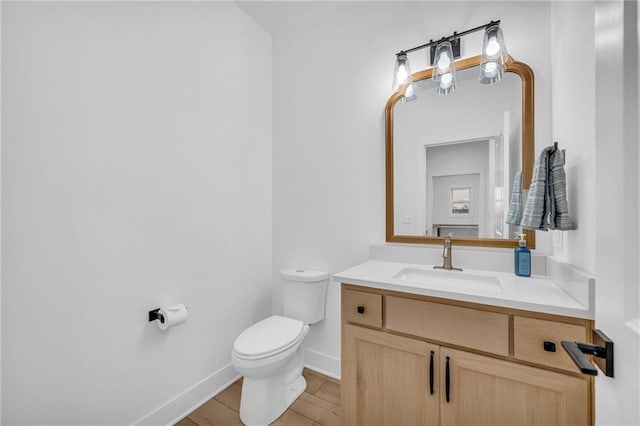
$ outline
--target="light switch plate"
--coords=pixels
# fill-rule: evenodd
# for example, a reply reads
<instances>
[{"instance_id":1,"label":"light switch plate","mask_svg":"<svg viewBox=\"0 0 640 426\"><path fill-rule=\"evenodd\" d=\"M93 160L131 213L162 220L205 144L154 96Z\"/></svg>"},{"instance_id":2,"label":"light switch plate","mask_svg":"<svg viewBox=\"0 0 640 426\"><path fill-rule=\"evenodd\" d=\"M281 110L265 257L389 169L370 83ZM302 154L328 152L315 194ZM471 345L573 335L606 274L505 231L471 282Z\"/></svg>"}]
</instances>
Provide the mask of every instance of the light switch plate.
<instances>
[{"instance_id":1,"label":"light switch plate","mask_svg":"<svg viewBox=\"0 0 640 426\"><path fill-rule=\"evenodd\" d=\"M411 214L405 214L403 217L402 224L412 224L414 220L413 219L413 215Z\"/></svg>"}]
</instances>

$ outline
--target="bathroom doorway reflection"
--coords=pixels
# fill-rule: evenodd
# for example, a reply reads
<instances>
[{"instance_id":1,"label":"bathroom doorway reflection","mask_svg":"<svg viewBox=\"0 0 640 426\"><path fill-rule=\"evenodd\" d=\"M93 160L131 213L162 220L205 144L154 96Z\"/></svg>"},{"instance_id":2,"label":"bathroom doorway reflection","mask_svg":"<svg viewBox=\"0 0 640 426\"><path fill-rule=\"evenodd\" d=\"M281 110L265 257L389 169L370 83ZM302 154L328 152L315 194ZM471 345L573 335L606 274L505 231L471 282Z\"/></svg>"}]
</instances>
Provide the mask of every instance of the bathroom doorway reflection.
<instances>
[{"instance_id":1,"label":"bathroom doorway reflection","mask_svg":"<svg viewBox=\"0 0 640 426\"><path fill-rule=\"evenodd\" d=\"M480 213L484 210L480 203L483 198L478 196L480 188L484 186L484 182L481 183L481 173L473 173L448 176L433 176L431 184L433 189L432 218L432 236L445 236L450 234L455 237L479 237Z\"/></svg>"},{"instance_id":2,"label":"bathroom doorway reflection","mask_svg":"<svg viewBox=\"0 0 640 426\"><path fill-rule=\"evenodd\" d=\"M508 183L505 171L508 166L504 152L504 135L498 135L470 140L455 141L434 145L424 146L424 209L425 235L439 237L450 235L463 238L475 237L504 238L509 234L509 229L503 219L505 213L504 194Z\"/></svg>"}]
</instances>

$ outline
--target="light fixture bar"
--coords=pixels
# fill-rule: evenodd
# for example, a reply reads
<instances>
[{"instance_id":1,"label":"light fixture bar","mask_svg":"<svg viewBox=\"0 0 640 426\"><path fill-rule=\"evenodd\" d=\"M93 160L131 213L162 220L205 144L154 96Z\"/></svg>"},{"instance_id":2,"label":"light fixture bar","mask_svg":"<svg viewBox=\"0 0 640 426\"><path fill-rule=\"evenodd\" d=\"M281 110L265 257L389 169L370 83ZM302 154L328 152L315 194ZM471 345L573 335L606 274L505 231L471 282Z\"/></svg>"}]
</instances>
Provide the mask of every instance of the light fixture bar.
<instances>
[{"instance_id":1,"label":"light fixture bar","mask_svg":"<svg viewBox=\"0 0 640 426\"><path fill-rule=\"evenodd\" d=\"M444 41L450 41L450 42L468 34L483 30L491 26L500 24L500 20L495 21L491 21L488 23L459 33L455 32L451 35L434 41L433 40L428 43L409 49L398 52L396 55L397 56L409 53L429 47L434 46Z\"/></svg>"}]
</instances>

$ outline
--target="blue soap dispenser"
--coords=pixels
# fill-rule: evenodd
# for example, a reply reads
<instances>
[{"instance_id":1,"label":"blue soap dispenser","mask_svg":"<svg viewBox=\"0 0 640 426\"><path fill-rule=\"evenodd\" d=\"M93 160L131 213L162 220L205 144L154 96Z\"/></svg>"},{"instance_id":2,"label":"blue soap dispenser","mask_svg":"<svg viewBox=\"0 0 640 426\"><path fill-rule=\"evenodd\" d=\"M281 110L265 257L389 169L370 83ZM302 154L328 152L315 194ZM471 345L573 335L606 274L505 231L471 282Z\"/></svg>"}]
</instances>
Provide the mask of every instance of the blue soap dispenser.
<instances>
[{"instance_id":1,"label":"blue soap dispenser","mask_svg":"<svg viewBox=\"0 0 640 426\"><path fill-rule=\"evenodd\" d=\"M522 234L518 234L519 240L519 247L516 248L514 254L514 269L515 275L525 277L531 277L531 254L530 250L526 246L526 241L525 239L526 235L521 233Z\"/></svg>"}]
</instances>

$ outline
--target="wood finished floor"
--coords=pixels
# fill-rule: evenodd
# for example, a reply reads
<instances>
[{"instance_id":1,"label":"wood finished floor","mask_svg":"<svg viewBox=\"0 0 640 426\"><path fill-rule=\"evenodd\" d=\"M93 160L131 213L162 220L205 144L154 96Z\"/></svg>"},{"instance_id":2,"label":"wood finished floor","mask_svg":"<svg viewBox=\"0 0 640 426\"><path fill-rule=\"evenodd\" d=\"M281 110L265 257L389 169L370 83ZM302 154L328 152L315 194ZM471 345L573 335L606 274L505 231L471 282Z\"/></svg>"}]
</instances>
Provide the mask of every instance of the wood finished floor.
<instances>
[{"instance_id":1,"label":"wood finished floor","mask_svg":"<svg viewBox=\"0 0 640 426\"><path fill-rule=\"evenodd\" d=\"M311 371L304 368L303 375L308 383L305 391L273 425L336 426L340 425L340 385L338 381ZM241 378L176 424L178 426L207 426L230 425L242 425L239 416L239 412L241 389Z\"/></svg>"}]
</instances>

